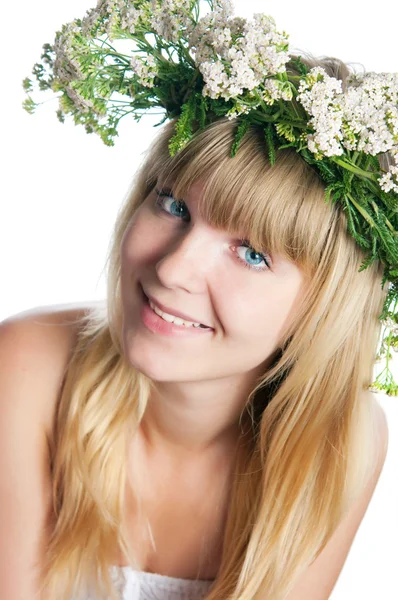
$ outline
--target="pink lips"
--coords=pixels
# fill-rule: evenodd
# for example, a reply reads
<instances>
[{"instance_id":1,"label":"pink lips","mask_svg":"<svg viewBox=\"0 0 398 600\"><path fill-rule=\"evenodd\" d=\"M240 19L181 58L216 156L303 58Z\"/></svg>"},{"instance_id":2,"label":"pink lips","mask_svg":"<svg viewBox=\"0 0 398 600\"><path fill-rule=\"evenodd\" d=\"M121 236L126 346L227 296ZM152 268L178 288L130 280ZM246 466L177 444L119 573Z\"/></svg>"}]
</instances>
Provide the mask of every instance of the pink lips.
<instances>
[{"instance_id":1,"label":"pink lips","mask_svg":"<svg viewBox=\"0 0 398 600\"><path fill-rule=\"evenodd\" d=\"M211 327L206 325L202 323L197 319L193 317L187 315L183 313L172 308L169 308L157 301L156 299L149 295L144 292L145 296L162 311L175 316L191 322L200 323L206 327L211 328Z\"/></svg>"},{"instance_id":2,"label":"pink lips","mask_svg":"<svg viewBox=\"0 0 398 600\"><path fill-rule=\"evenodd\" d=\"M193 327L194 326L187 327L168 322L163 319L152 310L147 299L145 298L142 303L140 311L141 320L145 327L154 333L156 333L164 336L181 337L190 337L207 334L214 331L212 328Z\"/></svg>"}]
</instances>

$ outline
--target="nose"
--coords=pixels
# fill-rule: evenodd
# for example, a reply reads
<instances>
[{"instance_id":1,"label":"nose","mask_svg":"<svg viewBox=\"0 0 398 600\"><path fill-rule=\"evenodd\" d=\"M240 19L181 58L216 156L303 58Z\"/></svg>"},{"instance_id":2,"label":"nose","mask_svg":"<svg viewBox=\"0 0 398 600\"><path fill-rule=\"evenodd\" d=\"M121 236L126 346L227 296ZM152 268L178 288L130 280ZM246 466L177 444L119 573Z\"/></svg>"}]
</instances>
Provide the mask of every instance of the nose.
<instances>
[{"instance_id":1,"label":"nose","mask_svg":"<svg viewBox=\"0 0 398 600\"><path fill-rule=\"evenodd\" d=\"M156 270L158 278L163 286L171 289L178 288L184 289L190 293L201 293L205 291L207 287L207 280L206 276L212 263L210 254L214 249L214 238L212 246L211 242L212 236L204 232L203 228L193 226L189 230L187 229L177 237L173 237L163 250L162 255L156 265Z\"/></svg>"}]
</instances>

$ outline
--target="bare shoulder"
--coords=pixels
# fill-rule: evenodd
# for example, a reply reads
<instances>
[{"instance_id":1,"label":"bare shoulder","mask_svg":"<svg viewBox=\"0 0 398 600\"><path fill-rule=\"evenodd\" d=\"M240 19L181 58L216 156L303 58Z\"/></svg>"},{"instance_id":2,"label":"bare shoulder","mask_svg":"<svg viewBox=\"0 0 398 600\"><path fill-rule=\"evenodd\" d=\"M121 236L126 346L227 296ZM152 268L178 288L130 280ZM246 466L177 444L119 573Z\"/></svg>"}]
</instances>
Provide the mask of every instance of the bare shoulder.
<instances>
[{"instance_id":1,"label":"bare shoulder","mask_svg":"<svg viewBox=\"0 0 398 600\"><path fill-rule=\"evenodd\" d=\"M1 370L3 374L7 373L10 381L17 379L35 387L34 401L36 418L42 420L46 434L50 435L53 426L56 403L60 393L68 362L77 339L77 334L81 323L81 319L90 309L92 305L87 303L83 305L59 305L38 307L13 315L0 323L0 356ZM31 407L26 404L21 410L28 412ZM24 402L29 403L31 399L27 396Z\"/></svg>"},{"instance_id":2,"label":"bare shoulder","mask_svg":"<svg viewBox=\"0 0 398 600\"><path fill-rule=\"evenodd\" d=\"M11 317L0 323L0 557L0 598L17 598L44 599L38 588L41 568L49 541L53 524L53 501L52 492L50 443L52 439L54 420L67 366L77 337L79 319L89 307L55 306L34 309Z\"/></svg>"}]
</instances>

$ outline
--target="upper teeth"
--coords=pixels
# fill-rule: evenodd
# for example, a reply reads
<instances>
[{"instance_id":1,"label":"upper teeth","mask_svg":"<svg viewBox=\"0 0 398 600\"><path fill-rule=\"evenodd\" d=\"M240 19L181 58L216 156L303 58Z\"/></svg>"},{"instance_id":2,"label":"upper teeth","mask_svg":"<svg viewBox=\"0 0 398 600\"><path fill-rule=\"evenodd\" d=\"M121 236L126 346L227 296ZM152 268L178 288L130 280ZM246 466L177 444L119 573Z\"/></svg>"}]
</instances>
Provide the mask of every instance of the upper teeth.
<instances>
[{"instance_id":1,"label":"upper teeth","mask_svg":"<svg viewBox=\"0 0 398 600\"><path fill-rule=\"evenodd\" d=\"M195 327L199 327L200 323L191 322L191 321L184 320L178 317L167 313L162 311L154 304L149 299L149 304L152 309L157 314L162 318L167 321L174 324L178 325L182 325L186 327L190 327L191 326Z\"/></svg>"}]
</instances>

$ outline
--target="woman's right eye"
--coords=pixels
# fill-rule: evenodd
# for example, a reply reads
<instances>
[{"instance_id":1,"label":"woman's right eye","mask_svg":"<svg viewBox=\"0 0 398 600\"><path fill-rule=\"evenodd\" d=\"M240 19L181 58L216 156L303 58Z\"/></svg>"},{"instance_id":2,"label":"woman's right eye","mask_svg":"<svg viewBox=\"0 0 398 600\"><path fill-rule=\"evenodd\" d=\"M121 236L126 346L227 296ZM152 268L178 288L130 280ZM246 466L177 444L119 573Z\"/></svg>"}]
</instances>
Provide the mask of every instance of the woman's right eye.
<instances>
[{"instance_id":1,"label":"woman's right eye","mask_svg":"<svg viewBox=\"0 0 398 600\"><path fill-rule=\"evenodd\" d=\"M184 201L180 200L176 200L173 196L171 191L163 190L156 190L157 195L156 200L156 206L160 208L163 211L172 216L180 219L186 221L190 220L189 212L187 207Z\"/></svg>"}]
</instances>

